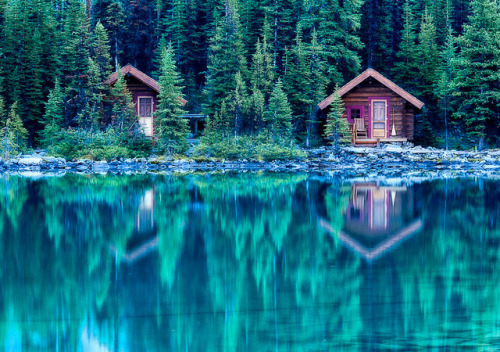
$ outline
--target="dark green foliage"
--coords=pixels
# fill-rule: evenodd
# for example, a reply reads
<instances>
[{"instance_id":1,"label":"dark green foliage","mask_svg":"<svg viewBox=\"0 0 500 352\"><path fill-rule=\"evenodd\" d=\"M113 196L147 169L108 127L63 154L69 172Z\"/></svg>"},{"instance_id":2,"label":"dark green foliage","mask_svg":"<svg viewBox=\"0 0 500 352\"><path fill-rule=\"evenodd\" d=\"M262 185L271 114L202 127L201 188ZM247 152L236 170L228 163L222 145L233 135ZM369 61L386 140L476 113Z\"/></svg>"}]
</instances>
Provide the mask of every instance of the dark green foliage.
<instances>
[{"instance_id":1,"label":"dark green foliage","mask_svg":"<svg viewBox=\"0 0 500 352\"><path fill-rule=\"evenodd\" d=\"M346 80L354 77L359 72L361 61L359 53L363 45L359 37L359 32L361 21L361 10L362 0L339 1L335 0L322 0L315 3L311 3L308 7L308 15L304 15L305 18L301 27L305 30L312 32L313 27L317 29L318 41L323 45L324 51L324 58L328 65L326 73L331 88L337 84L340 85Z\"/></svg>"},{"instance_id":2,"label":"dark green foliage","mask_svg":"<svg viewBox=\"0 0 500 352\"><path fill-rule=\"evenodd\" d=\"M50 4L40 0L30 2L20 0L14 2L5 8L3 15L0 44L2 55L0 67L4 70L0 74L4 77L3 88L7 104L10 105L19 100L18 112L29 131L29 143L32 144L36 131L42 127L41 117L43 112L44 100L54 78L59 74L59 36L56 31L55 16Z\"/></svg>"},{"instance_id":3,"label":"dark green foliage","mask_svg":"<svg viewBox=\"0 0 500 352\"><path fill-rule=\"evenodd\" d=\"M204 110L206 115L213 116L216 111L221 108L222 101L228 96L229 92L234 91L236 81L234 78L238 71L246 77L246 64L245 49L243 44L237 4L236 0L226 0L226 11L222 18L218 18L216 24L215 32L210 42L207 67L205 92L205 98L206 104Z\"/></svg>"},{"instance_id":4,"label":"dark green foliage","mask_svg":"<svg viewBox=\"0 0 500 352\"><path fill-rule=\"evenodd\" d=\"M294 146L283 146L270 141L265 133L255 137L247 136L239 137L234 139L230 142L215 139L211 141L208 139L203 138L200 144L196 145L196 154L206 158L210 157L233 160L242 159L267 160L279 160L302 159L306 158L307 154Z\"/></svg>"},{"instance_id":5,"label":"dark green foliage","mask_svg":"<svg viewBox=\"0 0 500 352\"><path fill-rule=\"evenodd\" d=\"M4 158L8 158L11 156L15 156L26 149L26 144L28 133L24 126L17 110L18 103L16 101L11 107L4 126L3 125L0 134L0 152ZM4 110L2 106L0 110Z\"/></svg>"},{"instance_id":6,"label":"dark green foliage","mask_svg":"<svg viewBox=\"0 0 500 352\"><path fill-rule=\"evenodd\" d=\"M52 147L58 140L58 135L61 129L64 116L63 93L58 79L56 81L54 89L50 91L45 108L44 121L45 128L40 133L40 142L43 147Z\"/></svg>"},{"instance_id":7,"label":"dark green foliage","mask_svg":"<svg viewBox=\"0 0 500 352\"><path fill-rule=\"evenodd\" d=\"M160 89L158 109L155 113L154 125L157 144L158 148L168 154L184 152L188 147L186 139L188 134L188 129L186 120L181 117L184 113L182 106L182 81L175 65L174 56L174 52L171 42L164 51L163 49L159 81Z\"/></svg>"},{"instance_id":8,"label":"dark green foliage","mask_svg":"<svg viewBox=\"0 0 500 352\"><path fill-rule=\"evenodd\" d=\"M349 143L352 137L348 122L344 117L345 108L341 98L338 94L334 93L334 97L329 107L330 111L328 114L326 127L324 133L324 137L330 141L337 153L341 144ZM334 90L337 91L338 87Z\"/></svg>"},{"instance_id":9,"label":"dark green foliage","mask_svg":"<svg viewBox=\"0 0 500 352\"><path fill-rule=\"evenodd\" d=\"M403 26L400 45L400 49L398 53L398 61L395 65L394 70L394 78L400 83L402 87L408 90L412 93L416 93L418 84L417 78L414 74L418 72L419 66L417 47L417 34L416 30L417 26L417 20L412 0L405 0L403 8Z\"/></svg>"},{"instance_id":10,"label":"dark green foliage","mask_svg":"<svg viewBox=\"0 0 500 352\"><path fill-rule=\"evenodd\" d=\"M473 0L472 5L473 10L469 24L464 26L464 33L456 39L460 49L458 54L456 76L454 82L455 90L453 94L457 102L457 108L453 115L454 119L464 123L469 133L478 141L480 146L483 142L484 138L498 132L500 123L500 8L497 0Z\"/></svg>"},{"instance_id":11,"label":"dark green foliage","mask_svg":"<svg viewBox=\"0 0 500 352\"><path fill-rule=\"evenodd\" d=\"M97 0L92 7L92 18L95 23L101 22L104 28L108 31L108 35L110 39L110 55L112 56L115 70L119 67L119 56L123 53L122 44L122 40L125 30L124 26L125 16L121 2L117 0Z\"/></svg>"},{"instance_id":12,"label":"dark green foliage","mask_svg":"<svg viewBox=\"0 0 500 352\"><path fill-rule=\"evenodd\" d=\"M364 44L364 46L361 51L363 67L371 67L391 78L391 71L396 60L401 38L401 31L403 27L403 0L366 0L363 4L361 10L362 15L361 20L360 37Z\"/></svg>"},{"instance_id":13,"label":"dark green foliage","mask_svg":"<svg viewBox=\"0 0 500 352\"><path fill-rule=\"evenodd\" d=\"M0 91L4 98L7 112L17 100L17 111L28 133L27 145L34 147L57 144L62 134L57 131L70 128L89 134L102 133L111 126L120 137L118 143L134 143L138 133L129 98L116 91L112 93L104 82L113 69L129 63L157 79L160 75L161 55L168 41L172 43L172 58L184 86L183 94L188 101L184 109L192 113L204 112L210 118L206 135L228 143L244 136L255 138L267 131L266 121L277 100L271 100L271 94L280 78L293 115L291 127L285 139L306 147L316 146L323 142L317 104L337 85L341 86L367 67L373 67L424 102L426 109L417 117L416 142L439 145L441 139L428 136L440 136L447 128L448 118L453 116L453 128L477 140L494 142L498 133L498 34L498 0L351 0L347 1L325 0L312 1L290 0L184 0L159 1L149 0L43 1L12 0L0 2ZM56 115L62 111L62 119L52 119L54 104L47 104L55 81L59 81L62 102ZM117 102L115 108L103 109L111 101ZM166 147L159 143L156 147L162 150Z\"/></svg>"},{"instance_id":14,"label":"dark green foliage","mask_svg":"<svg viewBox=\"0 0 500 352\"><path fill-rule=\"evenodd\" d=\"M120 157L132 157L149 155L151 152L151 142L138 140L134 142L130 143L121 139L122 136L111 127L105 131L100 131L92 132L79 129L69 129L61 130L58 135L59 141L57 144L48 149L55 155L62 156L70 160L81 158L86 158L94 160L109 160ZM134 145L138 149L130 150Z\"/></svg>"},{"instance_id":15,"label":"dark green foliage","mask_svg":"<svg viewBox=\"0 0 500 352\"><path fill-rule=\"evenodd\" d=\"M290 146L292 139L292 111L289 104L288 99L283 89L283 85L280 79L278 80L272 92L266 113L264 114L265 128L270 137L270 140L275 142L277 144L284 146Z\"/></svg>"},{"instance_id":16,"label":"dark green foliage","mask_svg":"<svg viewBox=\"0 0 500 352\"><path fill-rule=\"evenodd\" d=\"M456 70L455 66L456 62L456 48L455 39L452 35L451 27L449 27L445 45L441 55L441 61L439 71L439 80L435 88L435 93L439 101L439 107L445 131L445 147L447 150L449 146L448 139L448 134L449 130L448 125L449 119L449 115L451 108L451 101L453 90L453 81L456 75Z\"/></svg>"},{"instance_id":17,"label":"dark green foliage","mask_svg":"<svg viewBox=\"0 0 500 352\"><path fill-rule=\"evenodd\" d=\"M139 134L139 128L134 104L131 95L126 86L125 80L120 70L118 70L119 74L118 78L111 91L111 97L112 111L111 120L109 123L118 133L123 136L119 139L136 138Z\"/></svg>"},{"instance_id":18,"label":"dark green foliage","mask_svg":"<svg viewBox=\"0 0 500 352\"><path fill-rule=\"evenodd\" d=\"M302 30L298 26L296 42L289 55L289 68L285 77L287 90L290 97L291 106L295 116L293 125L294 131L294 135L298 142L308 147L316 144L318 137L316 130L316 125L317 105L325 96L325 88L329 82L327 78L327 64L325 56L325 50L323 46L319 41L315 28L312 34L310 43L303 43Z\"/></svg>"}]
</instances>

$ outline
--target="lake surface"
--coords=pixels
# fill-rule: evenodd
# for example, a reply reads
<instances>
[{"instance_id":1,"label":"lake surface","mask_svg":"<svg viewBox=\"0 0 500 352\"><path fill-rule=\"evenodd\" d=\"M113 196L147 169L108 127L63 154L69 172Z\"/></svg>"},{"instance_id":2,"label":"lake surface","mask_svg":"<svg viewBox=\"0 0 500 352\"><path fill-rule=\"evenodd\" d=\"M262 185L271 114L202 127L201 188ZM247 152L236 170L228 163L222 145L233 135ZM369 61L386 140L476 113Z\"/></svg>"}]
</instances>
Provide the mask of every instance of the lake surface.
<instances>
[{"instance_id":1,"label":"lake surface","mask_svg":"<svg viewBox=\"0 0 500 352\"><path fill-rule=\"evenodd\" d=\"M74 175L37 179L8 176L0 176L0 253L2 257L0 309L0 348L6 351L384 351L492 351L500 349L500 181L481 179L436 180L413 183L403 180L353 182L320 175L248 173L220 174L180 175L82 176Z\"/></svg>"}]
</instances>

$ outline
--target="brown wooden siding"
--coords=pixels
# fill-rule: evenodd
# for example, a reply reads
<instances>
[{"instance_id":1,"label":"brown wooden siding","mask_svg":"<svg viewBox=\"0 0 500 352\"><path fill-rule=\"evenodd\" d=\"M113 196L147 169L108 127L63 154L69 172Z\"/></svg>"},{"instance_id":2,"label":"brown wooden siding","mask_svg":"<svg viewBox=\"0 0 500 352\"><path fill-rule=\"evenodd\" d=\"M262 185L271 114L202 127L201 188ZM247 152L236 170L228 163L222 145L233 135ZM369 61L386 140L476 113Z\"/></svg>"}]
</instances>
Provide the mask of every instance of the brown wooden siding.
<instances>
[{"instance_id":1,"label":"brown wooden siding","mask_svg":"<svg viewBox=\"0 0 500 352\"><path fill-rule=\"evenodd\" d=\"M413 139L414 129L414 108L401 97L375 80L368 79L346 94L342 98L346 108L349 106L364 106L365 127L369 130L369 98L374 97L389 97L389 108L390 124L388 127L392 137L392 129L394 124L396 132L396 137Z\"/></svg>"}]
</instances>

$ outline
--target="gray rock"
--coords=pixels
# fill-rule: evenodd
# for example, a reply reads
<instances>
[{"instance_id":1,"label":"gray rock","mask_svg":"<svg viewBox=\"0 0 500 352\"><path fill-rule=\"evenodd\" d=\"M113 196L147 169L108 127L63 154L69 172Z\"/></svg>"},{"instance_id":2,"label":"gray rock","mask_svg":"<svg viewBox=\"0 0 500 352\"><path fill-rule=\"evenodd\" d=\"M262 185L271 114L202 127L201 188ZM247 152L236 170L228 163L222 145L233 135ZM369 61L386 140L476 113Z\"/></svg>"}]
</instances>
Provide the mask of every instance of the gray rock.
<instances>
[{"instance_id":1,"label":"gray rock","mask_svg":"<svg viewBox=\"0 0 500 352\"><path fill-rule=\"evenodd\" d=\"M110 167L106 161L97 161L92 164L92 170L96 172L104 172L108 171Z\"/></svg>"}]
</instances>

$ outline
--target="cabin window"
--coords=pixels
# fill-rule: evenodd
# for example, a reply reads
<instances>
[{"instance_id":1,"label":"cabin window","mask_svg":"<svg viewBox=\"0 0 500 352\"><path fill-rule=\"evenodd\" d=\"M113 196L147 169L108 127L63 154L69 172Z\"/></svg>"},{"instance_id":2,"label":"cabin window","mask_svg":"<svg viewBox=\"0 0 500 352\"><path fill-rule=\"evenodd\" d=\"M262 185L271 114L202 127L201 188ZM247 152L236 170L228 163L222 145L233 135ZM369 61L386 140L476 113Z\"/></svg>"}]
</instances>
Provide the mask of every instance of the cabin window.
<instances>
[{"instance_id":1,"label":"cabin window","mask_svg":"<svg viewBox=\"0 0 500 352\"><path fill-rule=\"evenodd\" d=\"M356 118L361 118L361 110L359 109L351 109L350 112L350 117L353 121Z\"/></svg>"},{"instance_id":2,"label":"cabin window","mask_svg":"<svg viewBox=\"0 0 500 352\"><path fill-rule=\"evenodd\" d=\"M354 123L355 120L353 119L358 118L364 119L364 108L362 105L358 105L356 106L347 106L347 119L349 123Z\"/></svg>"},{"instance_id":3,"label":"cabin window","mask_svg":"<svg viewBox=\"0 0 500 352\"><path fill-rule=\"evenodd\" d=\"M153 136L153 115L152 117L153 109L153 101L152 97L138 97L138 107L139 123L141 127L142 131L146 136L151 137Z\"/></svg>"},{"instance_id":4,"label":"cabin window","mask_svg":"<svg viewBox=\"0 0 500 352\"><path fill-rule=\"evenodd\" d=\"M152 98L139 98L139 116L144 117L151 117L152 111Z\"/></svg>"}]
</instances>

